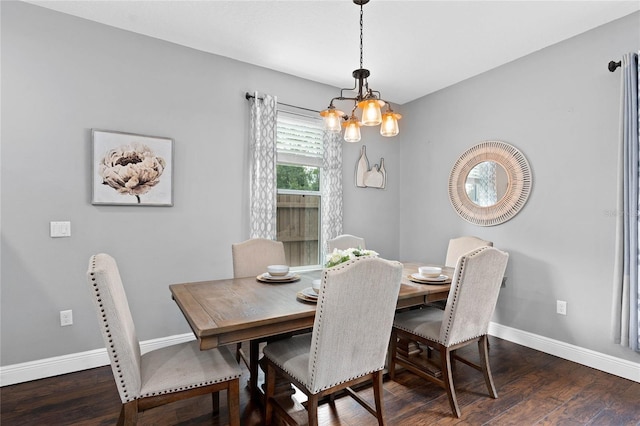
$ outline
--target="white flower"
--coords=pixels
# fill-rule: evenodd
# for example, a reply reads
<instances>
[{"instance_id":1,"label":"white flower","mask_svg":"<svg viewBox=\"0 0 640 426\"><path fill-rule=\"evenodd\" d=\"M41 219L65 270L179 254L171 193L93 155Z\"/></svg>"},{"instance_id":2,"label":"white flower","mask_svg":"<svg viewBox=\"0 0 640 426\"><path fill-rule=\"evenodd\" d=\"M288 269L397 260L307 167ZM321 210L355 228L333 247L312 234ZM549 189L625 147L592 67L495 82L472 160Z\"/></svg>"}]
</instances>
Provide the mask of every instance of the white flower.
<instances>
[{"instance_id":1,"label":"white flower","mask_svg":"<svg viewBox=\"0 0 640 426\"><path fill-rule=\"evenodd\" d=\"M329 257L324 267L330 268L344 262L355 259L358 257L367 256L378 256L378 253L372 250L365 250L357 248L347 248L349 249L342 250L334 249L334 250Z\"/></svg>"},{"instance_id":2,"label":"white flower","mask_svg":"<svg viewBox=\"0 0 640 426\"><path fill-rule=\"evenodd\" d=\"M139 143L133 143L129 145L123 145L117 148L108 151L100 163L98 172L103 180L103 184L111 187L121 194L135 195L140 203L139 196L146 193L154 186L159 183L162 174L166 166L165 160L161 157L157 156L150 148L143 144Z\"/></svg>"}]
</instances>

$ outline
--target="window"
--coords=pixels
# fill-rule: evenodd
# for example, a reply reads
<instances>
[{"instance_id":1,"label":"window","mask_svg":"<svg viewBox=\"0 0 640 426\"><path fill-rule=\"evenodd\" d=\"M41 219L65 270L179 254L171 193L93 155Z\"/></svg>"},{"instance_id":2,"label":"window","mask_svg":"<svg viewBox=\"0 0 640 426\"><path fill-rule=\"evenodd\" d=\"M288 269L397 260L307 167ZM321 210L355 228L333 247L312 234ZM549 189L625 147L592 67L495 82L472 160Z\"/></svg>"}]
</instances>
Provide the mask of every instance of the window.
<instances>
[{"instance_id":1,"label":"window","mask_svg":"<svg viewBox=\"0 0 640 426\"><path fill-rule=\"evenodd\" d=\"M290 266L302 266L319 265L321 261L321 202L320 181L322 177L323 149L323 125L321 119L284 111L277 111L277 165L276 169L277 181L277 240L284 243L287 261Z\"/></svg>"}]
</instances>

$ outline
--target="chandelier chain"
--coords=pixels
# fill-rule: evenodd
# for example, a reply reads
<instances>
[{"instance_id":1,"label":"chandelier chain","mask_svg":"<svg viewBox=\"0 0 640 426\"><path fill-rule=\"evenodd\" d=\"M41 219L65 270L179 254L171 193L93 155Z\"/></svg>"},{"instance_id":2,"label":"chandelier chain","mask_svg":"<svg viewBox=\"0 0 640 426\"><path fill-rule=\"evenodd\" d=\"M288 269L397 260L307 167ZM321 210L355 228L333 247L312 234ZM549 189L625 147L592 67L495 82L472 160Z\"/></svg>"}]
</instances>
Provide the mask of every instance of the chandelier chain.
<instances>
[{"instance_id":1,"label":"chandelier chain","mask_svg":"<svg viewBox=\"0 0 640 426\"><path fill-rule=\"evenodd\" d=\"M360 69L364 68L363 67L363 6L364 5L360 4Z\"/></svg>"}]
</instances>

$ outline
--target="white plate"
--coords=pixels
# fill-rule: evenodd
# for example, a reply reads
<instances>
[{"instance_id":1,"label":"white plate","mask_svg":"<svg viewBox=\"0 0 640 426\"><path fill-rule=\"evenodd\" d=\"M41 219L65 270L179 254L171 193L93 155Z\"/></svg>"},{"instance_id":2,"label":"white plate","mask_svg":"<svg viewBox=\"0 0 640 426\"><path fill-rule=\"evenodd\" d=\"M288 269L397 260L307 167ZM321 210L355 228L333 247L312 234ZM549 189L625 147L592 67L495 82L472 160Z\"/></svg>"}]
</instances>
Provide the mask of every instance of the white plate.
<instances>
[{"instance_id":1,"label":"white plate","mask_svg":"<svg viewBox=\"0 0 640 426\"><path fill-rule=\"evenodd\" d=\"M266 272L264 273L260 276L264 279L269 280L287 280L292 278L296 275L294 273L290 272L285 275L277 276L269 274L271 273Z\"/></svg>"},{"instance_id":2,"label":"white plate","mask_svg":"<svg viewBox=\"0 0 640 426\"><path fill-rule=\"evenodd\" d=\"M318 294L314 291L312 287L309 287L304 289L303 288L302 293L306 296L312 298L318 298Z\"/></svg>"},{"instance_id":3,"label":"white plate","mask_svg":"<svg viewBox=\"0 0 640 426\"><path fill-rule=\"evenodd\" d=\"M263 273L256 277L258 281L265 283L291 283L300 280L300 275L293 273L288 274L285 276L272 276L268 273Z\"/></svg>"},{"instance_id":4,"label":"white plate","mask_svg":"<svg viewBox=\"0 0 640 426\"><path fill-rule=\"evenodd\" d=\"M425 277L418 273L413 273L415 274L411 274L411 278L412 278L419 281L430 282L439 282L446 281L449 277L445 275L441 275L437 277Z\"/></svg>"},{"instance_id":5,"label":"white plate","mask_svg":"<svg viewBox=\"0 0 640 426\"><path fill-rule=\"evenodd\" d=\"M317 295L313 290L311 287L309 287L302 290L297 293L297 298L302 300L305 301L313 303L317 303L318 299Z\"/></svg>"}]
</instances>

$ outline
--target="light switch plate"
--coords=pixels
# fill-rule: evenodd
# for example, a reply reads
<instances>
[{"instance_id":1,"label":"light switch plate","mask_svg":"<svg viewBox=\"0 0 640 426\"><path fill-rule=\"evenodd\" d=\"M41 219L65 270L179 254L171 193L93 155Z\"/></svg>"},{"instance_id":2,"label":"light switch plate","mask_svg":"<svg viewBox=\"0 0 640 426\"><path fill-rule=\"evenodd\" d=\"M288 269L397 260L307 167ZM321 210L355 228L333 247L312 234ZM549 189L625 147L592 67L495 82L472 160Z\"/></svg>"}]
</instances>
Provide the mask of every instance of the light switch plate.
<instances>
[{"instance_id":1,"label":"light switch plate","mask_svg":"<svg viewBox=\"0 0 640 426\"><path fill-rule=\"evenodd\" d=\"M50 224L50 235L52 238L65 237L70 237L71 233L70 226L70 221L51 221Z\"/></svg>"}]
</instances>

